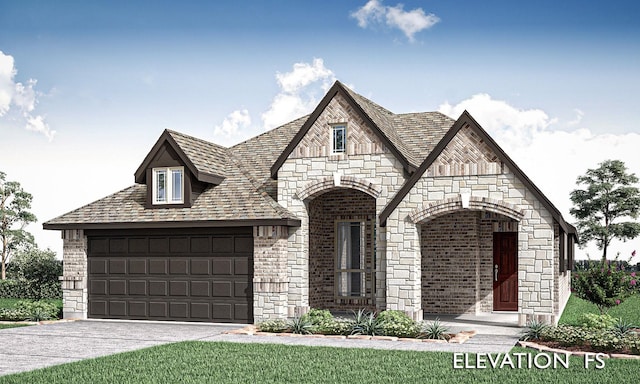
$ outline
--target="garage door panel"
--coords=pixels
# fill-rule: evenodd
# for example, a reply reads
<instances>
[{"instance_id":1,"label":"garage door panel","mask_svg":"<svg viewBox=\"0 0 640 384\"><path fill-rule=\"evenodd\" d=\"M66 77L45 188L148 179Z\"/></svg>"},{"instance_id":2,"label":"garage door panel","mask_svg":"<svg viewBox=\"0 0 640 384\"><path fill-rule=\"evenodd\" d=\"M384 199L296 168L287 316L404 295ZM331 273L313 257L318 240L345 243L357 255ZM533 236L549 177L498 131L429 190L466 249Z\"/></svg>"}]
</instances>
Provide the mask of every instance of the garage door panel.
<instances>
[{"instance_id":1,"label":"garage door panel","mask_svg":"<svg viewBox=\"0 0 640 384\"><path fill-rule=\"evenodd\" d=\"M212 275L233 275L233 264L231 258L221 258L219 259L217 258L212 260Z\"/></svg>"},{"instance_id":2,"label":"garage door panel","mask_svg":"<svg viewBox=\"0 0 640 384\"><path fill-rule=\"evenodd\" d=\"M129 317L145 318L149 317L148 310L147 312L148 304L149 303L142 301L129 301L128 303Z\"/></svg>"},{"instance_id":3,"label":"garage door panel","mask_svg":"<svg viewBox=\"0 0 640 384\"><path fill-rule=\"evenodd\" d=\"M152 237L150 238L149 239L149 252L152 253L156 254L161 253L166 253L169 249L169 239L166 237L162 237L160 238L156 237Z\"/></svg>"},{"instance_id":4,"label":"garage door panel","mask_svg":"<svg viewBox=\"0 0 640 384\"><path fill-rule=\"evenodd\" d=\"M89 307L89 315L93 316L102 317L107 316L108 312L107 310L108 304L107 300L101 300L97 299L91 301Z\"/></svg>"},{"instance_id":5,"label":"garage door panel","mask_svg":"<svg viewBox=\"0 0 640 384\"><path fill-rule=\"evenodd\" d=\"M129 280L129 295L137 296L146 296L147 294L147 281L143 280Z\"/></svg>"},{"instance_id":6,"label":"garage door panel","mask_svg":"<svg viewBox=\"0 0 640 384\"><path fill-rule=\"evenodd\" d=\"M207 281L191 281L191 296L202 297L209 297L211 296L210 287L210 283Z\"/></svg>"},{"instance_id":7,"label":"garage door panel","mask_svg":"<svg viewBox=\"0 0 640 384\"><path fill-rule=\"evenodd\" d=\"M234 274L237 275L246 275L250 274L249 262L249 258L247 257L238 257L234 259Z\"/></svg>"},{"instance_id":8,"label":"garage door panel","mask_svg":"<svg viewBox=\"0 0 640 384\"><path fill-rule=\"evenodd\" d=\"M233 237L229 236L224 237L212 237L212 253L233 253Z\"/></svg>"},{"instance_id":9,"label":"garage door panel","mask_svg":"<svg viewBox=\"0 0 640 384\"><path fill-rule=\"evenodd\" d=\"M149 303L149 316L152 317L160 317L164 318L168 317L168 302L163 302L153 301Z\"/></svg>"},{"instance_id":10,"label":"garage door panel","mask_svg":"<svg viewBox=\"0 0 640 384\"><path fill-rule=\"evenodd\" d=\"M149 262L149 273L152 274L167 274L168 270L168 266L169 260L167 259L150 259Z\"/></svg>"},{"instance_id":11,"label":"garage door panel","mask_svg":"<svg viewBox=\"0 0 640 384\"><path fill-rule=\"evenodd\" d=\"M126 261L128 260L121 258L123 259L110 259L109 262L109 274L113 275L114 274L125 274L126 272Z\"/></svg>"},{"instance_id":12,"label":"garage door panel","mask_svg":"<svg viewBox=\"0 0 640 384\"><path fill-rule=\"evenodd\" d=\"M128 239L128 252L131 254L147 254L149 249L149 243L147 238L132 238Z\"/></svg>"},{"instance_id":13,"label":"garage door panel","mask_svg":"<svg viewBox=\"0 0 640 384\"><path fill-rule=\"evenodd\" d=\"M127 251L127 239L123 238L113 238L109 240L109 253L112 254L117 254L126 253Z\"/></svg>"},{"instance_id":14,"label":"garage door panel","mask_svg":"<svg viewBox=\"0 0 640 384\"><path fill-rule=\"evenodd\" d=\"M192 275L209 275L210 273L209 266L210 268L210 261L207 259L192 259L190 262L190 270Z\"/></svg>"},{"instance_id":15,"label":"garage door panel","mask_svg":"<svg viewBox=\"0 0 640 384\"><path fill-rule=\"evenodd\" d=\"M167 296L168 294L168 282L166 281L150 281L149 284L149 295L152 296Z\"/></svg>"},{"instance_id":16,"label":"garage door panel","mask_svg":"<svg viewBox=\"0 0 640 384\"><path fill-rule=\"evenodd\" d=\"M235 281L234 284L234 297L239 298L246 297L253 292L250 291L250 285L245 281Z\"/></svg>"},{"instance_id":17,"label":"garage door panel","mask_svg":"<svg viewBox=\"0 0 640 384\"><path fill-rule=\"evenodd\" d=\"M177 318L184 319L188 318L188 311L189 303L185 302L170 302L169 305L169 316L173 318Z\"/></svg>"},{"instance_id":18,"label":"garage door panel","mask_svg":"<svg viewBox=\"0 0 640 384\"><path fill-rule=\"evenodd\" d=\"M237 234L233 234L229 228L219 229L224 235L212 233L204 234L204 230L194 230L195 234L180 229L173 233L159 231L96 231L88 234L89 294L89 316L95 318L143 319L222 322L253 322L252 276L253 272L252 237L247 235L248 229L239 229Z\"/></svg>"},{"instance_id":19,"label":"garage door panel","mask_svg":"<svg viewBox=\"0 0 640 384\"><path fill-rule=\"evenodd\" d=\"M109 240L107 239L102 238L99 238L95 239L88 239L88 252L92 254L93 255L101 255L108 254L109 249L108 248Z\"/></svg>"},{"instance_id":20,"label":"garage door panel","mask_svg":"<svg viewBox=\"0 0 640 384\"><path fill-rule=\"evenodd\" d=\"M187 296L188 294L188 282L186 281L171 281L170 284L170 295L173 296Z\"/></svg>"},{"instance_id":21,"label":"garage door panel","mask_svg":"<svg viewBox=\"0 0 640 384\"><path fill-rule=\"evenodd\" d=\"M212 304L212 316L217 319L229 320L233 320L233 304L225 303L220 303L216 304Z\"/></svg>"},{"instance_id":22,"label":"garage door panel","mask_svg":"<svg viewBox=\"0 0 640 384\"><path fill-rule=\"evenodd\" d=\"M90 259L89 262L89 273L94 275L99 274L107 274L108 272L107 265L107 260L105 259Z\"/></svg>"},{"instance_id":23,"label":"garage door panel","mask_svg":"<svg viewBox=\"0 0 640 384\"><path fill-rule=\"evenodd\" d=\"M92 279L89 285L89 294L92 295L106 295L108 294L107 289L107 280L99 279Z\"/></svg>"},{"instance_id":24,"label":"garage door panel","mask_svg":"<svg viewBox=\"0 0 640 384\"><path fill-rule=\"evenodd\" d=\"M125 295L126 293L126 284L127 284L126 280L110 280L108 286L109 284L109 295Z\"/></svg>"},{"instance_id":25,"label":"garage door panel","mask_svg":"<svg viewBox=\"0 0 640 384\"><path fill-rule=\"evenodd\" d=\"M109 316L125 316L127 315L126 310L127 303L123 300L110 300L108 305L109 311Z\"/></svg>"},{"instance_id":26,"label":"garage door panel","mask_svg":"<svg viewBox=\"0 0 640 384\"><path fill-rule=\"evenodd\" d=\"M210 253L211 251L211 241L210 237L192 237L191 240L191 253Z\"/></svg>"},{"instance_id":27,"label":"garage door panel","mask_svg":"<svg viewBox=\"0 0 640 384\"><path fill-rule=\"evenodd\" d=\"M189 244L189 238L185 237L181 237L177 238L170 238L169 242L170 246L169 248L171 253L181 253L183 254L190 253Z\"/></svg>"},{"instance_id":28,"label":"garage door panel","mask_svg":"<svg viewBox=\"0 0 640 384\"><path fill-rule=\"evenodd\" d=\"M212 296L220 298L232 298L232 282L226 281L218 281L212 283Z\"/></svg>"},{"instance_id":29,"label":"garage door panel","mask_svg":"<svg viewBox=\"0 0 640 384\"><path fill-rule=\"evenodd\" d=\"M169 269L169 273L173 275L186 275L188 268L187 270L188 261L186 260L181 260L171 259L169 262L170 267Z\"/></svg>"},{"instance_id":30,"label":"garage door panel","mask_svg":"<svg viewBox=\"0 0 640 384\"><path fill-rule=\"evenodd\" d=\"M138 274L143 275L147 274L147 263L145 259L138 259L134 260L129 260L128 263L129 270L129 274Z\"/></svg>"},{"instance_id":31,"label":"garage door panel","mask_svg":"<svg viewBox=\"0 0 640 384\"><path fill-rule=\"evenodd\" d=\"M192 318L205 319L209 319L210 317L210 304L206 302L202 303L193 303L192 301L190 309L191 311L190 315Z\"/></svg>"}]
</instances>

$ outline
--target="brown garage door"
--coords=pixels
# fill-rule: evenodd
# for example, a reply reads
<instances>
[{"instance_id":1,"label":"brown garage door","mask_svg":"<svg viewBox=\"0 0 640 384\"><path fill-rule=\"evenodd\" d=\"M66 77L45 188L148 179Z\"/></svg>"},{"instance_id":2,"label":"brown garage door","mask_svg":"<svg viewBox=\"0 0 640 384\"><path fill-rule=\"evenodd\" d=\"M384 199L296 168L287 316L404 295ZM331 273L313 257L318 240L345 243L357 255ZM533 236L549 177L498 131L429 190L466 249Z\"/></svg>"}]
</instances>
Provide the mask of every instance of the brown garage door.
<instances>
[{"instance_id":1,"label":"brown garage door","mask_svg":"<svg viewBox=\"0 0 640 384\"><path fill-rule=\"evenodd\" d=\"M252 277L253 271L253 240L251 228L228 228L230 229L185 230L130 231L88 232L89 310L87 315L91 318L137 319L253 323Z\"/></svg>"}]
</instances>

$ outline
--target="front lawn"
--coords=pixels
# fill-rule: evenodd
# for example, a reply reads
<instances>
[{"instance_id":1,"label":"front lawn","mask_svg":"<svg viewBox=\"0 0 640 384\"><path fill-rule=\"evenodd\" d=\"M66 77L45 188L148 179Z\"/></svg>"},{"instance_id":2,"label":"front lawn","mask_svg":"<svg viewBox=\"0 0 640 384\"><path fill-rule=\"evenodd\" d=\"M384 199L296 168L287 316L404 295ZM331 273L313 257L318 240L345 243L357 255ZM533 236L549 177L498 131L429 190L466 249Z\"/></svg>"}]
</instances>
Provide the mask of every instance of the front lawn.
<instances>
[{"instance_id":1,"label":"front lawn","mask_svg":"<svg viewBox=\"0 0 640 384\"><path fill-rule=\"evenodd\" d=\"M251 344L191 341L159 346L141 350L67 364L19 374L0 377L0 383L40 383L63 382L92 383L146 383L151 382L210 383L262 383L319 382L336 383L340 382L359 383L385 382L426 383L477 383L488 382L521 383L616 383L627 382L638 374L640 362L631 360L607 360L604 369L584 368L584 358L571 357L569 369L526 369L453 369L453 353L402 351L296 346L251 343ZM520 348L514 348L513 352L538 353Z\"/></svg>"},{"instance_id":2,"label":"front lawn","mask_svg":"<svg viewBox=\"0 0 640 384\"><path fill-rule=\"evenodd\" d=\"M0 330L3 329L14 328L19 327L28 326L31 324L17 323L12 323L10 324L0 324Z\"/></svg>"},{"instance_id":3,"label":"front lawn","mask_svg":"<svg viewBox=\"0 0 640 384\"><path fill-rule=\"evenodd\" d=\"M593 304L585 300L579 298L572 294L567 304L559 321L559 324L576 325L580 325L578 319L581 314L586 313L592 313L599 314L598 308ZM640 326L640 294L634 294L620 304L609 309L608 314L615 318L619 317L628 322L632 323L637 326Z\"/></svg>"}]
</instances>

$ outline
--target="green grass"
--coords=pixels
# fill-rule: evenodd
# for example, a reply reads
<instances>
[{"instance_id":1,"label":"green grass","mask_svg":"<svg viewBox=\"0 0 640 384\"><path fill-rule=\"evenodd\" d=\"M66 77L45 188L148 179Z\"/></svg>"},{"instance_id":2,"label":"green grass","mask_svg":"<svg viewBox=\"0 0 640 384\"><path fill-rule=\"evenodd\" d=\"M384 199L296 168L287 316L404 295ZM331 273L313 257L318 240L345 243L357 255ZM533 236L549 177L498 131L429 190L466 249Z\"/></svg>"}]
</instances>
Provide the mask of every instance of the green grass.
<instances>
[{"instance_id":1,"label":"green grass","mask_svg":"<svg viewBox=\"0 0 640 384\"><path fill-rule=\"evenodd\" d=\"M0 330L3 329L14 328L18 327L22 327L31 325L31 324L13 323L9 324L0 324Z\"/></svg>"},{"instance_id":2,"label":"green grass","mask_svg":"<svg viewBox=\"0 0 640 384\"><path fill-rule=\"evenodd\" d=\"M535 384L559 382L566 383L622 383L637 377L640 362L632 360L607 360L604 369L585 369L583 358L572 358L569 369L453 369L453 353L378 350L277 345L273 344L250 344L190 341L159 346L141 350L67 364L19 374L0 377L0 383L42 383L61 382L84 383L141 383L164 382L199 383L287 383L292 382L343 383L397 382L414 383L473 383L494 382ZM513 352L525 352L520 348L514 348Z\"/></svg>"},{"instance_id":3,"label":"green grass","mask_svg":"<svg viewBox=\"0 0 640 384\"><path fill-rule=\"evenodd\" d=\"M583 313L599 313L598 308L593 304L585 300L579 298L572 294L567 304L559 321L559 324L579 325L578 318ZM628 322L630 322L637 326L640 326L640 294L635 294L629 297L619 305L610 308L607 313L613 317L619 317Z\"/></svg>"},{"instance_id":4,"label":"green grass","mask_svg":"<svg viewBox=\"0 0 640 384\"><path fill-rule=\"evenodd\" d=\"M0 308L14 308L19 301L30 300L32 299L12 298L0 298ZM62 299L43 299L40 301L45 301L45 302L57 305L58 307L62 307Z\"/></svg>"}]
</instances>

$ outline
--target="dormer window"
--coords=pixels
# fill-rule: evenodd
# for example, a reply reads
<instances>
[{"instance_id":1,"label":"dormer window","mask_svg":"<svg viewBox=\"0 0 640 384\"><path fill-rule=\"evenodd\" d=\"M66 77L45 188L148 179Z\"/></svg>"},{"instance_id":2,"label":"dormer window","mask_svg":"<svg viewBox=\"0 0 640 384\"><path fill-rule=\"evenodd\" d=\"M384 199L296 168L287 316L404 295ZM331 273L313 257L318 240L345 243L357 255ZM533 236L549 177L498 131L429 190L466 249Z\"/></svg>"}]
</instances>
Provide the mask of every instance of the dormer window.
<instances>
[{"instance_id":1,"label":"dormer window","mask_svg":"<svg viewBox=\"0 0 640 384\"><path fill-rule=\"evenodd\" d=\"M341 124L339 125L332 125L332 153L336 154L337 153L346 153L346 124Z\"/></svg>"},{"instance_id":2,"label":"dormer window","mask_svg":"<svg viewBox=\"0 0 640 384\"><path fill-rule=\"evenodd\" d=\"M184 167L163 167L161 168L153 168L152 172L153 192L152 198L153 204L182 204L184 201Z\"/></svg>"}]
</instances>

